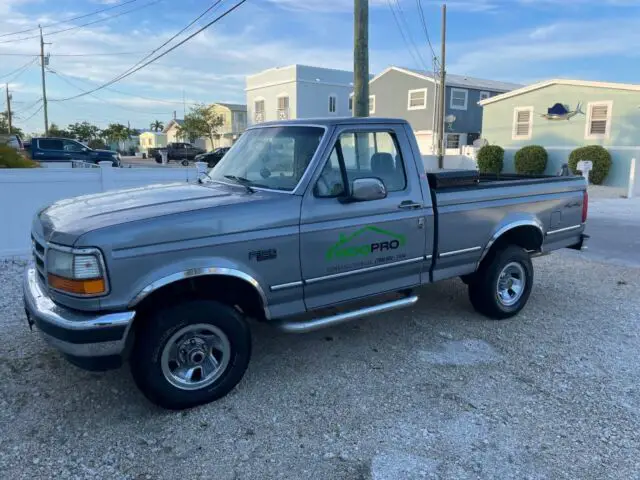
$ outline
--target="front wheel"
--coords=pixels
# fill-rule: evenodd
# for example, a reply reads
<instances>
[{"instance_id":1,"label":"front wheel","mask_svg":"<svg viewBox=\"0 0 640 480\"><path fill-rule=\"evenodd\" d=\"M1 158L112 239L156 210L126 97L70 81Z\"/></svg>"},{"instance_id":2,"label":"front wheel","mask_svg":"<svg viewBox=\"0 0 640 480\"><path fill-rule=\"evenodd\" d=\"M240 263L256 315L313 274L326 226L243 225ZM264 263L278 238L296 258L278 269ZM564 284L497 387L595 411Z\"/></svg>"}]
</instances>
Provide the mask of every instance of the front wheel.
<instances>
[{"instance_id":1,"label":"front wheel","mask_svg":"<svg viewBox=\"0 0 640 480\"><path fill-rule=\"evenodd\" d=\"M150 313L137 333L131 360L131 369L134 380L145 396L152 402L164 408L178 410L192 407L210 402L224 396L238 384L247 368L251 353L251 335L247 323L238 311L219 302L207 300L192 300Z\"/></svg>"},{"instance_id":2,"label":"front wheel","mask_svg":"<svg viewBox=\"0 0 640 480\"><path fill-rule=\"evenodd\" d=\"M475 310L491 319L504 319L512 317L521 311L527 303L533 284L533 266L529 254L522 248L515 246L509 246L491 253L482 263L468 287L470 300Z\"/></svg>"}]
</instances>

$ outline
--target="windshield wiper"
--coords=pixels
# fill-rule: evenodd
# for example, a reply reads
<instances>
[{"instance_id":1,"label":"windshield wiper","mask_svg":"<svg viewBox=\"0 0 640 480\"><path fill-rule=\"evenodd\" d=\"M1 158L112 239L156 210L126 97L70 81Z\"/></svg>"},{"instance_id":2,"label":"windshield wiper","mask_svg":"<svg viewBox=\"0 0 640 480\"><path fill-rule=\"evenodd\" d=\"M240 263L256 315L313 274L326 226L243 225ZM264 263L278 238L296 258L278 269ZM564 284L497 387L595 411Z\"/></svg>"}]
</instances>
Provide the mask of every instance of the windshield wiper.
<instances>
[{"instance_id":1,"label":"windshield wiper","mask_svg":"<svg viewBox=\"0 0 640 480\"><path fill-rule=\"evenodd\" d=\"M233 175L224 175L225 178L232 180L244 186L250 193L254 193L255 191L250 185L252 182L248 179L241 177Z\"/></svg>"}]
</instances>

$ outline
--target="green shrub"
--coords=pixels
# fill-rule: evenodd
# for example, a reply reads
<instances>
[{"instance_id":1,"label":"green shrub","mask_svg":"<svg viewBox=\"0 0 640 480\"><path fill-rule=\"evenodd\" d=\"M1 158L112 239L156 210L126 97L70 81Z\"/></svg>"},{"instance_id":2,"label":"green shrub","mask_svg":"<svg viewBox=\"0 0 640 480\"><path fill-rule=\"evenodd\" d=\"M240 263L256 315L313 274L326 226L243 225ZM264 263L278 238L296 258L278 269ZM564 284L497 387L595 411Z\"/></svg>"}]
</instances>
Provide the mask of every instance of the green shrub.
<instances>
[{"instance_id":1,"label":"green shrub","mask_svg":"<svg viewBox=\"0 0 640 480\"><path fill-rule=\"evenodd\" d=\"M570 169L574 174L577 173L577 163L582 160L589 161L593 163L592 169L589 173L589 179L590 183L598 185L602 184L609 172L612 162L611 155L604 147L597 145L580 147L572 151L570 155L568 164Z\"/></svg>"},{"instance_id":2,"label":"green shrub","mask_svg":"<svg viewBox=\"0 0 640 480\"><path fill-rule=\"evenodd\" d=\"M0 168L34 168L39 166L38 163L26 158L13 148L6 145L0 145Z\"/></svg>"},{"instance_id":3,"label":"green shrub","mask_svg":"<svg viewBox=\"0 0 640 480\"><path fill-rule=\"evenodd\" d=\"M504 163L504 150L502 147L495 145L484 145L479 151L477 157L478 168L481 173L493 173L498 174L502 171Z\"/></svg>"},{"instance_id":4,"label":"green shrub","mask_svg":"<svg viewBox=\"0 0 640 480\"><path fill-rule=\"evenodd\" d=\"M516 152L514 161L515 169L518 174L533 175L539 175L543 174L546 168L548 157L548 155L544 147L536 145L530 145L522 148Z\"/></svg>"}]
</instances>

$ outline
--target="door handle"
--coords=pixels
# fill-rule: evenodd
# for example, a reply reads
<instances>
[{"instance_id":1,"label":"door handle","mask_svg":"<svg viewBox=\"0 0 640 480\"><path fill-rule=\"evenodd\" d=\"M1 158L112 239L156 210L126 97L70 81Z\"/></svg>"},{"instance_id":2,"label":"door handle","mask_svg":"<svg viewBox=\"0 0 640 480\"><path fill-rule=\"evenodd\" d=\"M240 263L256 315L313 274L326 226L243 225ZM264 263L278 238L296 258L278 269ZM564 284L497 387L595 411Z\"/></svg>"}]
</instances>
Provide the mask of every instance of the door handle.
<instances>
[{"instance_id":1,"label":"door handle","mask_svg":"<svg viewBox=\"0 0 640 480\"><path fill-rule=\"evenodd\" d=\"M423 205L409 200L410 201L405 201L401 202L398 206L398 208L402 209L406 209L410 210L419 209L423 207Z\"/></svg>"}]
</instances>

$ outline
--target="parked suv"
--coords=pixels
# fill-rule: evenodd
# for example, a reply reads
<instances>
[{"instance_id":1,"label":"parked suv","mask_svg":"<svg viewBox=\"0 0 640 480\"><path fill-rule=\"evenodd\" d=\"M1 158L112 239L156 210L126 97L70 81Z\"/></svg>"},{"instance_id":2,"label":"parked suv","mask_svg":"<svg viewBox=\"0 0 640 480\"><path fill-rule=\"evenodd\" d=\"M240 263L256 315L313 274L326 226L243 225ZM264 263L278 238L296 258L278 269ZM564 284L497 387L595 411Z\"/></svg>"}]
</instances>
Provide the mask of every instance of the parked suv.
<instances>
[{"instance_id":1,"label":"parked suv","mask_svg":"<svg viewBox=\"0 0 640 480\"><path fill-rule=\"evenodd\" d=\"M60 138L41 137L32 139L29 149L33 160L39 162L61 162L82 161L96 164L102 161L111 161L114 167L118 167L122 164L120 154L114 151L106 150L98 150L92 149L81 143L75 140Z\"/></svg>"},{"instance_id":2,"label":"parked suv","mask_svg":"<svg viewBox=\"0 0 640 480\"><path fill-rule=\"evenodd\" d=\"M189 143L179 142L172 143L169 143L166 147L158 149L149 149L149 156L155 159L157 163L161 163L162 161L161 151L163 150L167 152L168 161L175 160L190 161L194 160L196 156L205 152L206 151Z\"/></svg>"},{"instance_id":3,"label":"parked suv","mask_svg":"<svg viewBox=\"0 0 640 480\"><path fill-rule=\"evenodd\" d=\"M216 164L217 165L227 152L229 151L230 147L221 147L209 152L200 154L195 157L195 162L206 162L209 168L213 168Z\"/></svg>"}]
</instances>

